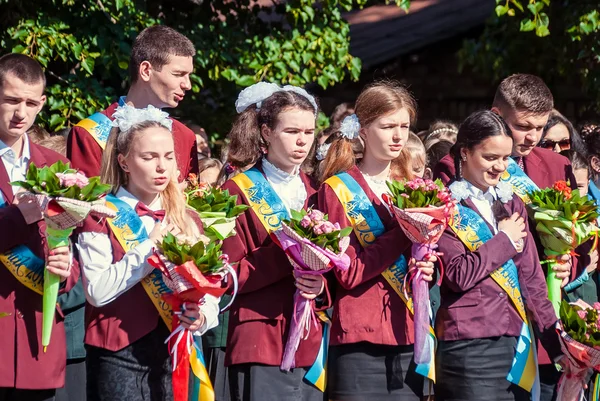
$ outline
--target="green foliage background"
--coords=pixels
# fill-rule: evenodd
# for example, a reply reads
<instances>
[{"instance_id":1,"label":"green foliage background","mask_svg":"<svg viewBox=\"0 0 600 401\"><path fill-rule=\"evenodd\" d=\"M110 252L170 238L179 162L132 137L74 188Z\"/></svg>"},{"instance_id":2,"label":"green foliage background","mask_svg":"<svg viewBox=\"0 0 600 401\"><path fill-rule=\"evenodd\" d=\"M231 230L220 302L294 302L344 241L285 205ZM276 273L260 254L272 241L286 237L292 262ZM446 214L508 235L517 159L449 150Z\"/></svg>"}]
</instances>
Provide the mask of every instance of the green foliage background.
<instances>
[{"instance_id":1,"label":"green foliage background","mask_svg":"<svg viewBox=\"0 0 600 401\"><path fill-rule=\"evenodd\" d=\"M69 126L108 105L127 90L127 67L132 41L139 32L150 25L163 24L173 27L190 38L197 48L192 92L173 113L186 118L192 117L210 133L227 133L234 111L233 105L239 89L264 79L283 84L303 85L315 83L324 88L349 78L357 81L361 70L361 61L349 53L349 25L342 17L342 12L369 5L369 0L323 0L319 2L303 0L280 1L263 6L252 0L210 1L202 0L0 0L0 44L4 50L27 54L38 60L45 68L49 80L47 105L40 116L41 124L50 131L55 131ZM395 0L397 5L407 9L411 1Z\"/></svg>"}]
</instances>

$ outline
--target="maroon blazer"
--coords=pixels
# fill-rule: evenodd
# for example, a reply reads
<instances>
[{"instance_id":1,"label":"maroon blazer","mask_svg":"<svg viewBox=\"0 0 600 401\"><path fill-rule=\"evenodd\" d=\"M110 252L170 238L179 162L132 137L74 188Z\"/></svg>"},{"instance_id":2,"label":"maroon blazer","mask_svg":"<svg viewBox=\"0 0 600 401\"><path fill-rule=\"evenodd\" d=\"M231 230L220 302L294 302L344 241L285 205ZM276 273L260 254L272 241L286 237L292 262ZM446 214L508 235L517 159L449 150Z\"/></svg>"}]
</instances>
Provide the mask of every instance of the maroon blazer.
<instances>
[{"instance_id":1,"label":"maroon blazer","mask_svg":"<svg viewBox=\"0 0 600 401\"><path fill-rule=\"evenodd\" d=\"M77 126L74 126L69 133L67 143L67 155L73 167L78 169L85 173L87 177L94 176L99 176L102 162L102 149L85 128ZM183 181L190 173L198 173L198 164L196 142L194 133L178 120L172 119L173 123L172 130L174 138L176 158L178 167L180 172L179 177L179 181ZM117 102L111 105L101 113L113 120L112 116L118 106Z\"/></svg>"},{"instance_id":2,"label":"maroon blazer","mask_svg":"<svg viewBox=\"0 0 600 401\"><path fill-rule=\"evenodd\" d=\"M230 311L225 366L247 363L256 363L279 367L282 360L284 347L288 337L290 322L293 316L293 299L296 289L292 273L293 269L282 249L274 243L255 213L250 208L236 219L236 235L225 240L222 248L224 253L228 254L231 262L237 262L235 268L238 274L239 290ZM322 328L320 324L317 328L311 327L308 339L301 341L295 357L296 367L309 367L314 363L320 346ZM313 181L305 173L300 173L308 195L304 207L310 207L316 204L316 189ZM221 187L238 196L238 204L248 204L248 200L234 181L229 180ZM325 309L330 306L330 299L326 285L326 302L320 309ZM256 166L262 171L260 161Z\"/></svg>"},{"instance_id":3,"label":"maroon blazer","mask_svg":"<svg viewBox=\"0 0 600 401\"><path fill-rule=\"evenodd\" d=\"M86 327L85 344L113 351L117 351L122 349L148 334L156 328L158 324L165 324L143 287L141 283L137 284L109 303L101 307L96 307L88 303L86 305ZM113 251L113 264L125 257L125 252L104 218L99 222L97 218L89 217L79 232L96 232L108 235ZM190 216L201 228L201 224L195 212L189 211Z\"/></svg>"},{"instance_id":4,"label":"maroon blazer","mask_svg":"<svg viewBox=\"0 0 600 401\"><path fill-rule=\"evenodd\" d=\"M330 339L330 345L350 344L365 341L375 344L392 345L405 345L414 343L412 318L404 303L380 273L392 265L405 251L410 250L412 243L405 235L400 227L376 195L371 190L356 166L346 172L353 177L363 189L377 212L387 231L368 247L364 249L354 233L350 235L351 240L347 253L351 260L350 268L344 272L336 271L337 283L333 318ZM328 214L330 221L338 222L343 229L351 225L337 196L329 185L323 184L319 191L319 209Z\"/></svg>"},{"instance_id":5,"label":"maroon blazer","mask_svg":"<svg viewBox=\"0 0 600 401\"><path fill-rule=\"evenodd\" d=\"M490 276L493 271L512 258L517 267L522 296L530 317L542 335L541 340L552 356L560 355L560 348L554 326L558 319L548 298L546 285L543 272L539 267L539 260L531 232L525 239L523 252L517 253L506 234L500 232L474 252L469 251L452 230L447 228L438 243L445 269L441 289L441 304L436 317L436 332L438 339L447 341L504 336L519 337L522 325L522 321L512 302L505 292ZM515 194L512 199L504 206L511 215L516 212L523 216L526 212L525 205ZM478 210L469 199L464 202L473 210Z\"/></svg>"},{"instance_id":6,"label":"maroon blazer","mask_svg":"<svg viewBox=\"0 0 600 401\"><path fill-rule=\"evenodd\" d=\"M57 307L50 345L45 354L41 348L42 314L42 296L24 287L0 261L0 312L11 314L0 319L0 387L14 387L24 389L51 389L64 387L66 362L66 342L62 311ZM35 224L27 225L19 209L12 204L14 196L4 164L0 161L0 190L8 206L0 208L0 254L20 245L25 245L42 260L46 258L45 235L45 223L41 221ZM53 151L30 142L31 162L40 167L50 165L60 160L66 162L65 158ZM68 291L74 286L79 275L79 267L74 259L71 276L62 287L61 293Z\"/></svg>"}]
</instances>

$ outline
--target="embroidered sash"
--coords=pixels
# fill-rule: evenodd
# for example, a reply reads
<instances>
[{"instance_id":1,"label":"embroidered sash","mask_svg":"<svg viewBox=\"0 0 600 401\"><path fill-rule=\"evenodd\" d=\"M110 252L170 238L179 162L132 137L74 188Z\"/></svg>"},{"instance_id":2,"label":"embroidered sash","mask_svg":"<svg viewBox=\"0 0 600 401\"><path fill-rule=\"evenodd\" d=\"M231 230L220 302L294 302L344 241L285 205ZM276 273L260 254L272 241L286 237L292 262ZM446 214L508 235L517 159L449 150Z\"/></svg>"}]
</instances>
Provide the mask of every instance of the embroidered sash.
<instances>
[{"instance_id":1,"label":"embroidered sash","mask_svg":"<svg viewBox=\"0 0 600 401\"><path fill-rule=\"evenodd\" d=\"M280 228L283 220L289 219L289 215L281 199L277 194L261 172L257 168L253 167L245 172L239 174L232 178L244 194L252 210L259 219L268 233L275 231ZM326 371L329 336L329 320L324 313L318 311L317 315L323 322L322 338L320 348L315 361L304 377L308 382L312 383L315 387L324 392L326 384Z\"/></svg>"},{"instance_id":2,"label":"embroidered sash","mask_svg":"<svg viewBox=\"0 0 600 401\"><path fill-rule=\"evenodd\" d=\"M98 112L81 121L75 126L84 128L94 139L100 147L104 150L109 134L113 127L111 119L105 115L99 112ZM119 98L118 105L122 107L125 103L125 97L123 96Z\"/></svg>"},{"instance_id":3,"label":"embroidered sash","mask_svg":"<svg viewBox=\"0 0 600 401\"><path fill-rule=\"evenodd\" d=\"M362 246L366 248L385 232L385 228L376 210L363 189L357 181L347 173L340 173L325 181L333 190L344 209L347 217L353 226L354 232ZM406 297L403 290L403 284L408 268L406 259L402 254L395 263L381 274L402 300L410 312L414 315L414 309L412 297ZM432 351L430 364L417 365L416 372L435 382L435 356L436 340L433 328L430 324L428 341L434 343L429 347Z\"/></svg>"},{"instance_id":4,"label":"embroidered sash","mask_svg":"<svg viewBox=\"0 0 600 401\"><path fill-rule=\"evenodd\" d=\"M509 162L507 168L501 177L500 180L511 184L513 188L513 192L518 195L525 204L531 203L531 201L527 195L527 193L540 189L538 187L525 173L512 158L509 158Z\"/></svg>"},{"instance_id":5,"label":"embroidered sash","mask_svg":"<svg viewBox=\"0 0 600 401\"><path fill-rule=\"evenodd\" d=\"M140 218L132 207L122 200L111 194L106 196L106 205L117 212L116 217L107 219L108 224L126 253L148 238L146 230ZM153 272L146 276L141 282L144 289L154 305L165 324L166 324L170 331L172 327L172 310L168 303L162 299L162 295L171 293L172 292L166 285L163 280L162 274L159 269L154 269Z\"/></svg>"},{"instance_id":6,"label":"embroidered sash","mask_svg":"<svg viewBox=\"0 0 600 401\"><path fill-rule=\"evenodd\" d=\"M45 265L44 261L34 254L29 248L24 245L19 245L0 255L0 260L19 282L25 286L38 294L43 295L44 271ZM0 191L0 208L6 207L6 201ZM3 229L9 229L7 226Z\"/></svg>"},{"instance_id":7,"label":"embroidered sash","mask_svg":"<svg viewBox=\"0 0 600 401\"><path fill-rule=\"evenodd\" d=\"M507 293L523 322L515 356L507 380L530 392L536 391L533 384L538 380L537 369L537 356L532 328L529 322L521 293L517 267L511 259L493 272L491 276L498 285ZM482 245L492 238L493 234L481 216L472 209L459 204L451 221L450 227L467 247L471 251L475 251Z\"/></svg>"}]
</instances>

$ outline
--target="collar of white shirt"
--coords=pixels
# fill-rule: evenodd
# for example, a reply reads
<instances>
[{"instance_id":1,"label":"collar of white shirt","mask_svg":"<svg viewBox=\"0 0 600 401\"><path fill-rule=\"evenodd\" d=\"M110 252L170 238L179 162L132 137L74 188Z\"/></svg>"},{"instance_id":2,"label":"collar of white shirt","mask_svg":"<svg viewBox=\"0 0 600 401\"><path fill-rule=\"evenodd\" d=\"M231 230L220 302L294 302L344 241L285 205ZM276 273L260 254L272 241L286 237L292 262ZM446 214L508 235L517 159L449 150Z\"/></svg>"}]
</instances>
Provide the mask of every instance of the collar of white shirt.
<instances>
[{"instance_id":1,"label":"collar of white shirt","mask_svg":"<svg viewBox=\"0 0 600 401\"><path fill-rule=\"evenodd\" d=\"M299 166L295 168L294 172L288 173L280 169L271 163L264 157L262 161L262 166L266 176L271 181L276 184L284 183L288 183L295 179L295 178L299 177L300 170Z\"/></svg>"},{"instance_id":2,"label":"collar of white shirt","mask_svg":"<svg viewBox=\"0 0 600 401\"><path fill-rule=\"evenodd\" d=\"M13 149L6 144L0 140L0 158L7 161L12 165L16 164L16 160L21 159L26 164L30 161L31 157L29 140L27 134L23 134L23 143L22 154L20 158L18 158Z\"/></svg>"},{"instance_id":3,"label":"collar of white shirt","mask_svg":"<svg viewBox=\"0 0 600 401\"><path fill-rule=\"evenodd\" d=\"M495 187L490 186L485 193L480 189L476 187L468 181L464 180L467 184L468 189L469 193L469 197L479 200L484 200L491 204L498 198L498 196L495 190Z\"/></svg>"},{"instance_id":4,"label":"collar of white shirt","mask_svg":"<svg viewBox=\"0 0 600 401\"><path fill-rule=\"evenodd\" d=\"M140 201L133 195L124 188L120 187L115 196L127 203L131 207L135 210L136 206ZM162 209L162 203L161 198L159 195L150 205L146 205L150 210L155 211Z\"/></svg>"}]
</instances>

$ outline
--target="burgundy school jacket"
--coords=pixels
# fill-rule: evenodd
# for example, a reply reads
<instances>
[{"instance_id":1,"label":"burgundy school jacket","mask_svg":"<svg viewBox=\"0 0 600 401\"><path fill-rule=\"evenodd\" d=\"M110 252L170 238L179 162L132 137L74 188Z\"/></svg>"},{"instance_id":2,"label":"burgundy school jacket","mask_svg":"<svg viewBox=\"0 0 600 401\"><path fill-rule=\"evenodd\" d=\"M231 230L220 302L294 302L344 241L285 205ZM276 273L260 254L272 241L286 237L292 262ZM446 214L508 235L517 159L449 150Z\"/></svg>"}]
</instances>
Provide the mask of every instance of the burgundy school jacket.
<instances>
[{"instance_id":1,"label":"burgundy school jacket","mask_svg":"<svg viewBox=\"0 0 600 401\"><path fill-rule=\"evenodd\" d=\"M225 240L222 248L224 253L228 254L231 263L238 262L234 266L238 274L239 291L230 310L227 344L227 351L225 361L226 366L245 363L254 363L275 366L281 365L284 348L288 337L290 322L293 316L293 299L296 289L292 273L293 269L284 252L271 238L258 218L252 210L248 210L236 219L236 235ZM308 339L301 341L295 357L296 367L309 367L314 363L319 349L322 333L322 324L316 328L312 325ZM316 206L316 189L312 180L301 171L301 177L307 191L307 198L305 208ZM229 180L221 187L238 196L238 204L248 204L248 200L234 181ZM331 303L326 283L324 295L325 301L317 310L327 309ZM260 162L255 166L262 171Z\"/></svg>"},{"instance_id":2,"label":"burgundy school jacket","mask_svg":"<svg viewBox=\"0 0 600 401\"><path fill-rule=\"evenodd\" d=\"M410 313L403 302L381 274L385 270L393 264L405 251L410 250L412 243L405 235L398 224L370 188L357 167L354 167L347 172L359 183L374 206L387 231L372 244L366 248L362 247L355 234L351 234L351 240L347 253L351 260L350 268L345 272L336 272L335 304L330 339L330 345L350 344L364 341L375 344L392 345L405 345L414 343L413 322ZM337 196L329 185L323 184L319 191L319 209L329 215L330 221L339 223L342 228L351 225Z\"/></svg>"},{"instance_id":3,"label":"burgundy school jacket","mask_svg":"<svg viewBox=\"0 0 600 401\"><path fill-rule=\"evenodd\" d=\"M118 351L128 346L156 329L158 324L165 324L140 282L122 294L113 301L101 307L96 307L86 302L86 327L85 344L113 351ZM113 249L113 263L123 259L125 252L104 218L101 222L94 218L88 218L79 232L96 232L108 235ZM201 224L195 212L188 211L189 215L201 229Z\"/></svg>"},{"instance_id":4,"label":"burgundy school jacket","mask_svg":"<svg viewBox=\"0 0 600 401\"><path fill-rule=\"evenodd\" d=\"M102 162L102 149L86 129L82 127L74 126L69 133L67 143L67 155L73 167L78 169L85 173L87 177L94 176L99 176ZM193 132L178 120L172 119L173 123L172 130L174 138L176 158L178 167L180 171L179 178L180 183L184 179L191 173L198 173L197 150L195 136ZM118 106L118 102L115 102L101 113L113 120L112 116Z\"/></svg>"},{"instance_id":5,"label":"burgundy school jacket","mask_svg":"<svg viewBox=\"0 0 600 401\"><path fill-rule=\"evenodd\" d=\"M445 269L441 287L441 304L436 317L436 333L439 340L449 341L502 336L519 337L522 325L522 321L514 305L503 289L490 277L491 273L507 261L512 258L518 269L519 280L522 296L530 318L542 334L540 339L552 357L560 355L560 348L554 326L557 318L549 300L543 271L539 267L539 261L534 241L530 231L524 242L524 250L517 254L506 233L500 232L474 252L470 252L449 226L438 243ZM511 215L516 212L522 215L526 213L524 204L515 194L505 207ZM476 208L470 200L466 200L467 205L477 212Z\"/></svg>"},{"instance_id":6,"label":"burgundy school jacket","mask_svg":"<svg viewBox=\"0 0 600 401\"><path fill-rule=\"evenodd\" d=\"M10 273L0 261L0 311L11 315L0 318L0 383L0 387L14 387L22 389L51 389L64 387L66 362L66 341L62 310L57 306L51 340L46 353L43 352L41 344L42 320L42 296L25 287ZM20 245L25 245L41 259L45 259L45 251L43 241L45 234L45 223L41 221L35 224L27 225L19 209L12 204L14 196L4 164L0 160L0 190L8 206L0 209L0 254ZM51 150L40 146L30 141L31 162L40 167L50 165L60 160L66 162L66 158ZM65 281L60 293L68 291L74 286L79 275L79 265L74 258L70 277Z\"/></svg>"}]
</instances>

